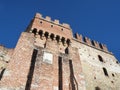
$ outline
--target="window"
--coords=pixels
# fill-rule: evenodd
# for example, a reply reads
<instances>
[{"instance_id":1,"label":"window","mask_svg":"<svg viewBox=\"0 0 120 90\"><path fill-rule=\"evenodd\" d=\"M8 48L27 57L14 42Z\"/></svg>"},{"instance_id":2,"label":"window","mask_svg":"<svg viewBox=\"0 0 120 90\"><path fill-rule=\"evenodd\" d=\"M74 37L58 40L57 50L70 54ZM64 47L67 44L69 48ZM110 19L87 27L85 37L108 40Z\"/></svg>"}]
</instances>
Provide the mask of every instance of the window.
<instances>
[{"instance_id":1,"label":"window","mask_svg":"<svg viewBox=\"0 0 120 90\"><path fill-rule=\"evenodd\" d=\"M116 61L117 64L120 64L118 63L120 62Z\"/></svg>"},{"instance_id":2,"label":"window","mask_svg":"<svg viewBox=\"0 0 120 90\"><path fill-rule=\"evenodd\" d=\"M68 38L66 42L68 46L69 46L71 42L70 39L69 40Z\"/></svg>"},{"instance_id":3,"label":"window","mask_svg":"<svg viewBox=\"0 0 120 90\"><path fill-rule=\"evenodd\" d=\"M41 30L37 33L40 35L41 38L43 34L43 31Z\"/></svg>"},{"instance_id":4,"label":"window","mask_svg":"<svg viewBox=\"0 0 120 90\"><path fill-rule=\"evenodd\" d=\"M40 21L40 24L42 24L42 21Z\"/></svg>"},{"instance_id":5,"label":"window","mask_svg":"<svg viewBox=\"0 0 120 90\"><path fill-rule=\"evenodd\" d=\"M59 44L60 36L56 35L57 44L58 42Z\"/></svg>"},{"instance_id":6,"label":"window","mask_svg":"<svg viewBox=\"0 0 120 90\"><path fill-rule=\"evenodd\" d=\"M65 50L65 54L69 54L69 51L68 46Z\"/></svg>"},{"instance_id":7,"label":"window","mask_svg":"<svg viewBox=\"0 0 120 90\"><path fill-rule=\"evenodd\" d=\"M107 69L103 67L103 69L105 76L109 76L108 75Z\"/></svg>"},{"instance_id":8,"label":"window","mask_svg":"<svg viewBox=\"0 0 120 90\"><path fill-rule=\"evenodd\" d=\"M32 34L33 32L35 36L37 32L37 29L35 27L32 32Z\"/></svg>"},{"instance_id":9,"label":"window","mask_svg":"<svg viewBox=\"0 0 120 90\"><path fill-rule=\"evenodd\" d=\"M63 28L60 30L63 31Z\"/></svg>"},{"instance_id":10,"label":"window","mask_svg":"<svg viewBox=\"0 0 120 90\"><path fill-rule=\"evenodd\" d=\"M50 37L53 41L54 40L54 36L55 37L53 33L50 35Z\"/></svg>"},{"instance_id":11,"label":"window","mask_svg":"<svg viewBox=\"0 0 120 90\"><path fill-rule=\"evenodd\" d=\"M112 72L112 76L114 77L115 76Z\"/></svg>"},{"instance_id":12,"label":"window","mask_svg":"<svg viewBox=\"0 0 120 90\"><path fill-rule=\"evenodd\" d=\"M103 62L103 58L99 55L98 54L99 61L102 62Z\"/></svg>"},{"instance_id":13,"label":"window","mask_svg":"<svg viewBox=\"0 0 120 90\"><path fill-rule=\"evenodd\" d=\"M44 34L46 38L47 39L48 39L49 33L48 32L44 32L46 33Z\"/></svg>"},{"instance_id":14,"label":"window","mask_svg":"<svg viewBox=\"0 0 120 90\"><path fill-rule=\"evenodd\" d=\"M63 36L61 39L63 46L65 43L65 38Z\"/></svg>"},{"instance_id":15,"label":"window","mask_svg":"<svg viewBox=\"0 0 120 90\"><path fill-rule=\"evenodd\" d=\"M114 83L114 81L111 81L111 83Z\"/></svg>"},{"instance_id":16,"label":"window","mask_svg":"<svg viewBox=\"0 0 120 90\"><path fill-rule=\"evenodd\" d=\"M48 63L51 64L52 64L53 58L53 54L46 52L44 52L43 59L43 61Z\"/></svg>"},{"instance_id":17,"label":"window","mask_svg":"<svg viewBox=\"0 0 120 90\"><path fill-rule=\"evenodd\" d=\"M53 25L50 26L53 27Z\"/></svg>"}]
</instances>

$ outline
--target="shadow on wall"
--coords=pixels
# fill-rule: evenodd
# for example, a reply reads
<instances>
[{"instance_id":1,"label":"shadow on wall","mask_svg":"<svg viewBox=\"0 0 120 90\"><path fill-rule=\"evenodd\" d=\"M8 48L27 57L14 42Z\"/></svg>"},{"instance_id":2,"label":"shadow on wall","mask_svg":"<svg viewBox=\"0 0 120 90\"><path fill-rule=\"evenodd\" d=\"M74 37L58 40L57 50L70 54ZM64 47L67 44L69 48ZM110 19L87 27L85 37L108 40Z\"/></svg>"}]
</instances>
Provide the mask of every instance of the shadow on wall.
<instances>
[{"instance_id":1,"label":"shadow on wall","mask_svg":"<svg viewBox=\"0 0 120 90\"><path fill-rule=\"evenodd\" d=\"M6 69L5 68L1 71L0 76L0 80L1 80Z\"/></svg>"},{"instance_id":2,"label":"shadow on wall","mask_svg":"<svg viewBox=\"0 0 120 90\"><path fill-rule=\"evenodd\" d=\"M63 90L63 86L62 73L62 57L59 56L58 58L58 62L59 72L58 71L59 79L59 90Z\"/></svg>"},{"instance_id":3,"label":"shadow on wall","mask_svg":"<svg viewBox=\"0 0 120 90\"><path fill-rule=\"evenodd\" d=\"M78 84L74 76L74 72L73 67L72 60L69 60L69 64L70 74L70 79L69 90L78 90ZM59 85L59 90L63 90L63 78L62 74L63 76L62 67L63 69L62 64L62 57L59 56L58 59L58 63L59 73L58 71L59 79L59 83L58 81Z\"/></svg>"},{"instance_id":4,"label":"shadow on wall","mask_svg":"<svg viewBox=\"0 0 120 90\"><path fill-rule=\"evenodd\" d=\"M74 73L73 67L72 60L69 60L69 64L70 72L70 79L69 90L78 90L78 84L75 78Z\"/></svg>"},{"instance_id":5,"label":"shadow on wall","mask_svg":"<svg viewBox=\"0 0 120 90\"><path fill-rule=\"evenodd\" d=\"M28 75L26 85L25 90L30 90L33 76L35 65L37 55L38 51L39 50L34 49L33 52L32 56L31 63Z\"/></svg>"}]
</instances>

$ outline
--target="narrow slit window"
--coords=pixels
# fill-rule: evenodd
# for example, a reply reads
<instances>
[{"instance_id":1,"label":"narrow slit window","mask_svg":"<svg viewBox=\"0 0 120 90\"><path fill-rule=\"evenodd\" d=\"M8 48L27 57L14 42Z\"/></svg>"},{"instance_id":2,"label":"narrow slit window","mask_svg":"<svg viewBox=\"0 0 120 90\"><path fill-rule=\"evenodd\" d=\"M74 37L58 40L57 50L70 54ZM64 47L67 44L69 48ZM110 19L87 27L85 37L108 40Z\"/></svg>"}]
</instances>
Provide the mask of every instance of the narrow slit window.
<instances>
[{"instance_id":1,"label":"narrow slit window","mask_svg":"<svg viewBox=\"0 0 120 90\"><path fill-rule=\"evenodd\" d=\"M99 55L98 54L98 58L100 62L103 62L104 61L103 58Z\"/></svg>"},{"instance_id":2,"label":"narrow slit window","mask_svg":"<svg viewBox=\"0 0 120 90\"><path fill-rule=\"evenodd\" d=\"M105 76L108 76L108 73L106 68L103 68L103 73L104 71Z\"/></svg>"}]
</instances>

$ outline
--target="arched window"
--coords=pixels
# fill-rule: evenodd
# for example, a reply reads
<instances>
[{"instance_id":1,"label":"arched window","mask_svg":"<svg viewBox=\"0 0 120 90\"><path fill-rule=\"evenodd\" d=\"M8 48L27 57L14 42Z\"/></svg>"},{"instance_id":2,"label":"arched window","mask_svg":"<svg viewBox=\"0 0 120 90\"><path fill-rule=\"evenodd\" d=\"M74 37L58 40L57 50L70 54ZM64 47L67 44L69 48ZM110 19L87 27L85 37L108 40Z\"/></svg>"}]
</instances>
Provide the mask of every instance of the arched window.
<instances>
[{"instance_id":1,"label":"arched window","mask_svg":"<svg viewBox=\"0 0 120 90\"><path fill-rule=\"evenodd\" d=\"M37 29L35 27L32 31L32 34L33 32L35 36L37 32Z\"/></svg>"},{"instance_id":2,"label":"arched window","mask_svg":"<svg viewBox=\"0 0 120 90\"><path fill-rule=\"evenodd\" d=\"M103 67L103 69L105 76L109 76L108 75L107 69Z\"/></svg>"},{"instance_id":3,"label":"arched window","mask_svg":"<svg viewBox=\"0 0 120 90\"><path fill-rule=\"evenodd\" d=\"M61 39L63 46L65 43L65 38L63 36Z\"/></svg>"},{"instance_id":4,"label":"arched window","mask_svg":"<svg viewBox=\"0 0 120 90\"><path fill-rule=\"evenodd\" d=\"M44 34L46 38L47 39L48 39L49 33L48 32L44 32L46 33Z\"/></svg>"},{"instance_id":5,"label":"arched window","mask_svg":"<svg viewBox=\"0 0 120 90\"><path fill-rule=\"evenodd\" d=\"M38 33L40 36L41 37L42 37L43 31L41 29Z\"/></svg>"},{"instance_id":6,"label":"arched window","mask_svg":"<svg viewBox=\"0 0 120 90\"><path fill-rule=\"evenodd\" d=\"M50 37L53 41L54 40L54 36L55 37L53 33L50 35Z\"/></svg>"},{"instance_id":7,"label":"arched window","mask_svg":"<svg viewBox=\"0 0 120 90\"><path fill-rule=\"evenodd\" d=\"M66 42L69 47L70 44L70 38L69 40L68 38Z\"/></svg>"},{"instance_id":8,"label":"arched window","mask_svg":"<svg viewBox=\"0 0 120 90\"><path fill-rule=\"evenodd\" d=\"M56 39L59 44L60 36L56 35Z\"/></svg>"},{"instance_id":9,"label":"arched window","mask_svg":"<svg viewBox=\"0 0 120 90\"><path fill-rule=\"evenodd\" d=\"M99 61L103 62L103 58L99 55L98 56Z\"/></svg>"}]
</instances>

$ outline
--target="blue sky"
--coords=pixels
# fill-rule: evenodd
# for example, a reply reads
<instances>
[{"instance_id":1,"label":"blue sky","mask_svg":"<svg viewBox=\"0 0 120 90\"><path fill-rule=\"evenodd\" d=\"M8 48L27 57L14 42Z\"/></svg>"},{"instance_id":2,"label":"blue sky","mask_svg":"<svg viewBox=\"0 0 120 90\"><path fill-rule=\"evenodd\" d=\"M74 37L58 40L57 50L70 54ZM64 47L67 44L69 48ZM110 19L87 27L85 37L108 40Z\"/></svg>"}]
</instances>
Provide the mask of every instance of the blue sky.
<instances>
[{"instance_id":1,"label":"blue sky","mask_svg":"<svg viewBox=\"0 0 120 90\"><path fill-rule=\"evenodd\" d=\"M55 19L59 19L61 23L65 22L70 24L73 31L73 33L79 32L78 33L88 37L94 40L98 41L107 45L110 51L112 51L117 58L118 59L120 60L120 39L119 41L120 35L120 0L0 0L0 43L4 45L9 48L11 48L15 47L16 44L20 35L20 33L24 31L36 12L43 14L43 16L48 16L52 17L53 21Z\"/></svg>"}]
</instances>

